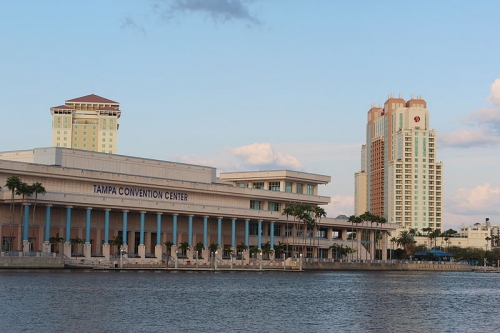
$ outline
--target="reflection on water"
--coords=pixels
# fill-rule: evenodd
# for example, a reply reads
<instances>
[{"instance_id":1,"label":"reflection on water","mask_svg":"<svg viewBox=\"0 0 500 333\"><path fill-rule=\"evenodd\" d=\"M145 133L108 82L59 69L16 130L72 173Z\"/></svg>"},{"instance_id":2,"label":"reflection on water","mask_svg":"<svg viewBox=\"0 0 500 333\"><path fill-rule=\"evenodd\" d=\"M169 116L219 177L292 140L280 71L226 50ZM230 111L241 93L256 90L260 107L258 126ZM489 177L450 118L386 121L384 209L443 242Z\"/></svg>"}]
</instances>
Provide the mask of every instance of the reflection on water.
<instances>
[{"instance_id":1,"label":"reflection on water","mask_svg":"<svg viewBox=\"0 0 500 333\"><path fill-rule=\"evenodd\" d=\"M271 272L184 273L141 271L132 272L82 271L0 271L0 284L2 299L0 326L1 332L279 332L500 332L500 320L495 310L500 300L497 287L500 280L500 274L474 273L392 272L343 272L293 273Z\"/></svg>"}]
</instances>

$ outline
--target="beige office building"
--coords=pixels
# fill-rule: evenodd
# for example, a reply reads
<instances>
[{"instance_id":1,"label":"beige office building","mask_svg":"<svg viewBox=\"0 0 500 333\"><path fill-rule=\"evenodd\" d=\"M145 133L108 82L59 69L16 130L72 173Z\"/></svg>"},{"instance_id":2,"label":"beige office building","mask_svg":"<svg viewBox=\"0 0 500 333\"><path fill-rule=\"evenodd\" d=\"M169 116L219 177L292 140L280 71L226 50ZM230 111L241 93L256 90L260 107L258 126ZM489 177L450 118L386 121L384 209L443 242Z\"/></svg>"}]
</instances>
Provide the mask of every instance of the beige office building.
<instances>
[{"instance_id":1,"label":"beige office building","mask_svg":"<svg viewBox=\"0 0 500 333\"><path fill-rule=\"evenodd\" d=\"M361 214L365 211L384 217L390 222L399 224L400 228L421 230L428 227L435 229L443 229L442 222L442 190L443 164L437 160L437 146L435 130L430 128L430 118L426 103L421 97L413 98L407 101L389 96L383 107L374 106L369 110L366 128L366 144L362 146L361 157L361 170L355 176L355 214Z\"/></svg>"},{"instance_id":2,"label":"beige office building","mask_svg":"<svg viewBox=\"0 0 500 333\"><path fill-rule=\"evenodd\" d=\"M62 147L86 150L107 153L116 153L118 144L118 120L121 114L119 107L119 103L93 94L65 101L64 105L53 107L50 110L53 117L52 128L52 145L56 147Z\"/></svg>"}]
</instances>

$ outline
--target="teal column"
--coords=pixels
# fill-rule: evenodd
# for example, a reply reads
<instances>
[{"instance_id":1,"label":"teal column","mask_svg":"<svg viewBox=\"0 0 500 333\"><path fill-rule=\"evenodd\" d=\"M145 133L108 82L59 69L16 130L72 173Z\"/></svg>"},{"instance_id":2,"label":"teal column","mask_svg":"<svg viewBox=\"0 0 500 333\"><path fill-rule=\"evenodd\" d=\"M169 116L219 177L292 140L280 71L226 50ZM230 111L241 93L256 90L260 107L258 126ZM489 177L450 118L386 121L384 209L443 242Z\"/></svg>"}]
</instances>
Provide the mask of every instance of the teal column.
<instances>
[{"instance_id":1,"label":"teal column","mask_svg":"<svg viewBox=\"0 0 500 333\"><path fill-rule=\"evenodd\" d=\"M127 229L128 215L128 211L123 211L123 223L122 240L124 245L127 245L128 241L127 238Z\"/></svg>"},{"instance_id":2,"label":"teal column","mask_svg":"<svg viewBox=\"0 0 500 333\"><path fill-rule=\"evenodd\" d=\"M161 245L161 229L162 213L157 213L157 245Z\"/></svg>"},{"instance_id":3,"label":"teal column","mask_svg":"<svg viewBox=\"0 0 500 333\"><path fill-rule=\"evenodd\" d=\"M174 214L173 217L173 241L172 241L177 247L177 219L178 215L176 214Z\"/></svg>"},{"instance_id":4,"label":"teal column","mask_svg":"<svg viewBox=\"0 0 500 333\"><path fill-rule=\"evenodd\" d=\"M262 241L262 220L259 220L258 223L258 242L257 246L260 250L261 247Z\"/></svg>"},{"instance_id":5,"label":"teal column","mask_svg":"<svg viewBox=\"0 0 500 333\"><path fill-rule=\"evenodd\" d=\"M87 208L86 211L86 234L85 241L86 243L90 243L90 238L91 220L91 212L92 208Z\"/></svg>"},{"instance_id":6,"label":"teal column","mask_svg":"<svg viewBox=\"0 0 500 333\"><path fill-rule=\"evenodd\" d=\"M46 210L45 233L45 237L44 241L46 242L50 242L50 234L51 216L51 206L49 205L47 207L46 205Z\"/></svg>"},{"instance_id":7,"label":"teal column","mask_svg":"<svg viewBox=\"0 0 500 333\"><path fill-rule=\"evenodd\" d=\"M23 241L28 241L28 237L29 231L28 233L29 223L29 205L24 205L23 227Z\"/></svg>"},{"instance_id":8,"label":"teal column","mask_svg":"<svg viewBox=\"0 0 500 333\"><path fill-rule=\"evenodd\" d=\"M218 234L217 236L218 246L222 248L222 217L218 217Z\"/></svg>"},{"instance_id":9,"label":"teal column","mask_svg":"<svg viewBox=\"0 0 500 333\"><path fill-rule=\"evenodd\" d=\"M109 223L110 209L106 209L105 212L105 225L104 242L105 244L109 244Z\"/></svg>"},{"instance_id":10,"label":"teal column","mask_svg":"<svg viewBox=\"0 0 500 333\"><path fill-rule=\"evenodd\" d=\"M232 221L232 229L231 246L234 248L236 248L236 219L233 218Z\"/></svg>"},{"instance_id":11,"label":"teal column","mask_svg":"<svg viewBox=\"0 0 500 333\"><path fill-rule=\"evenodd\" d=\"M247 220L249 219L245 220L245 244L248 248L249 244L249 220Z\"/></svg>"},{"instance_id":12,"label":"teal column","mask_svg":"<svg viewBox=\"0 0 500 333\"><path fill-rule=\"evenodd\" d=\"M274 249L274 222L270 222L270 243L271 249Z\"/></svg>"},{"instance_id":13,"label":"teal column","mask_svg":"<svg viewBox=\"0 0 500 333\"><path fill-rule=\"evenodd\" d=\"M188 218L188 244L191 248L192 245L193 233L193 215L189 215Z\"/></svg>"},{"instance_id":14,"label":"teal column","mask_svg":"<svg viewBox=\"0 0 500 333\"><path fill-rule=\"evenodd\" d=\"M71 212L72 208L73 207L70 206L66 207L66 236L65 240L66 242L70 242L71 241L70 239L71 221Z\"/></svg>"},{"instance_id":15,"label":"teal column","mask_svg":"<svg viewBox=\"0 0 500 333\"><path fill-rule=\"evenodd\" d=\"M204 245L205 247L209 245L208 242L208 216L204 216L203 224L204 226L203 233Z\"/></svg>"},{"instance_id":16,"label":"teal column","mask_svg":"<svg viewBox=\"0 0 500 333\"><path fill-rule=\"evenodd\" d=\"M144 245L144 238L145 220L145 213L147 212L141 211L140 214L140 240L139 245Z\"/></svg>"}]
</instances>

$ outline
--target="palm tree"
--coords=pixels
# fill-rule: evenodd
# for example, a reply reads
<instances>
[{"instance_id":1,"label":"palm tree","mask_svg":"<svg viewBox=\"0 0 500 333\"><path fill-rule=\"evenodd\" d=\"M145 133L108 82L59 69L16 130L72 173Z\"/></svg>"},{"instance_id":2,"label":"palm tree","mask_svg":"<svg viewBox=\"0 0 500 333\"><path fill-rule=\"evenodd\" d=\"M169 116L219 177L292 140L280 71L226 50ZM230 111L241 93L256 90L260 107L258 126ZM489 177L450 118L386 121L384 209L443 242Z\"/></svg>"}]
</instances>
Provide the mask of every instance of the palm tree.
<instances>
[{"instance_id":1,"label":"palm tree","mask_svg":"<svg viewBox=\"0 0 500 333\"><path fill-rule=\"evenodd\" d=\"M49 238L49 242L54 245L61 244L64 242L64 239L58 235L60 234L58 233L57 232L56 236L52 237ZM60 245L58 245L59 255L63 255L62 254L60 250Z\"/></svg>"},{"instance_id":2,"label":"palm tree","mask_svg":"<svg viewBox=\"0 0 500 333\"><path fill-rule=\"evenodd\" d=\"M31 189L35 195L34 205L33 210L33 218L32 220L34 224L35 220L35 213L37 202L37 198L38 194L42 194L42 195L46 193L46 191L42 184L40 182L36 182L31 185ZM34 240L34 230L32 227L32 237Z\"/></svg>"},{"instance_id":3,"label":"palm tree","mask_svg":"<svg viewBox=\"0 0 500 333\"><path fill-rule=\"evenodd\" d=\"M22 181L16 191L16 195L21 195L22 197L21 205L20 210L21 208L21 215L20 213L21 219L20 225L21 227L21 233L23 239L24 237L24 229L23 221L24 215L23 211L25 199L26 197L30 197L33 192L31 189L31 186L26 183L23 182ZM24 241L24 239L21 240Z\"/></svg>"},{"instance_id":4,"label":"palm tree","mask_svg":"<svg viewBox=\"0 0 500 333\"><path fill-rule=\"evenodd\" d=\"M261 245L262 255L268 258L269 258L269 256L273 254L275 250L271 249L271 245L269 241L264 244Z\"/></svg>"},{"instance_id":5,"label":"palm tree","mask_svg":"<svg viewBox=\"0 0 500 333\"><path fill-rule=\"evenodd\" d=\"M7 180L5 185L11 192L10 214L10 236L9 251L12 251L13 247L13 240L14 236L13 236L14 214L14 198L16 190L18 189L21 183L21 179L19 177L15 176L10 176Z\"/></svg>"},{"instance_id":6,"label":"palm tree","mask_svg":"<svg viewBox=\"0 0 500 333\"><path fill-rule=\"evenodd\" d=\"M163 243L165 244L163 245L166 245L167 253L168 257L172 256L171 255L171 249L173 245L174 247L174 243L171 241L167 241Z\"/></svg>"},{"instance_id":7,"label":"palm tree","mask_svg":"<svg viewBox=\"0 0 500 333\"><path fill-rule=\"evenodd\" d=\"M83 239L79 238L80 237L76 237L72 239L71 240L71 244L72 246L76 245L76 256L78 259L79 249L80 249L79 245L84 243Z\"/></svg>"},{"instance_id":8,"label":"palm tree","mask_svg":"<svg viewBox=\"0 0 500 333\"><path fill-rule=\"evenodd\" d=\"M392 247L391 256L391 261L392 259L392 252L394 252L394 243L397 243L397 239L396 237L392 237L390 240L392 246L390 247Z\"/></svg>"},{"instance_id":9,"label":"palm tree","mask_svg":"<svg viewBox=\"0 0 500 333\"><path fill-rule=\"evenodd\" d=\"M399 246L403 246L404 252L405 250L406 255L409 255L409 250L411 245L415 243L415 241L413 237L413 234L409 231L403 230L405 231L401 231L399 236L396 241L397 245Z\"/></svg>"},{"instance_id":10,"label":"palm tree","mask_svg":"<svg viewBox=\"0 0 500 333\"><path fill-rule=\"evenodd\" d=\"M313 209L313 215L319 230L319 228L321 220L322 217L326 217L327 216L326 212L323 208L318 206L314 206ZM316 257L319 257L319 249L320 241L318 236L318 244L316 253Z\"/></svg>"},{"instance_id":11,"label":"palm tree","mask_svg":"<svg viewBox=\"0 0 500 333\"><path fill-rule=\"evenodd\" d=\"M202 256L200 256L200 252L201 254L204 248L204 246L203 242L199 241L201 242L199 242L194 246L194 250L196 251L198 258L202 258Z\"/></svg>"},{"instance_id":12,"label":"palm tree","mask_svg":"<svg viewBox=\"0 0 500 333\"><path fill-rule=\"evenodd\" d=\"M109 242L110 245L115 245L117 248L115 253L118 254L119 254L121 248L124 243L121 236L116 236L111 240Z\"/></svg>"},{"instance_id":13,"label":"palm tree","mask_svg":"<svg viewBox=\"0 0 500 333\"><path fill-rule=\"evenodd\" d=\"M179 245L179 249L181 250L181 254L184 256L187 256L187 251L191 249L191 247L190 247L188 242L186 240L185 242L181 242Z\"/></svg>"}]
</instances>

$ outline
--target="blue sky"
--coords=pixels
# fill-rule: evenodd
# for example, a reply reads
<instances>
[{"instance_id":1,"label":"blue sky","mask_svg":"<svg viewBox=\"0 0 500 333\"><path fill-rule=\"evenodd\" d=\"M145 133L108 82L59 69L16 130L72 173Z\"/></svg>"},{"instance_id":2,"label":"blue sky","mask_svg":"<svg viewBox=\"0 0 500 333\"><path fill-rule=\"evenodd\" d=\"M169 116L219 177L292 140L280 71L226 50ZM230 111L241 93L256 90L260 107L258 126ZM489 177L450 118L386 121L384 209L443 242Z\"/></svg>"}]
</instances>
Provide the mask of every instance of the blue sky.
<instances>
[{"instance_id":1,"label":"blue sky","mask_svg":"<svg viewBox=\"0 0 500 333\"><path fill-rule=\"evenodd\" d=\"M360 169L360 149L365 139L366 114L372 103L383 104L390 92L408 99L412 94L425 96L430 114L431 127L437 131L438 141L437 159L444 161L444 228L483 222L485 217L500 225L500 35L500 3L496 1L320 1L169 0L161 1L119 0L52 1L26 0L22 1L0 1L0 98L1 112L0 151L26 149L51 145L51 118L49 108L62 104L67 100L93 93L120 102L122 111L118 152L122 154L216 166L220 172L271 169L295 169L332 176L332 183L321 188L321 194L333 197L327 209L329 216L353 214L354 173Z\"/></svg>"}]
</instances>

